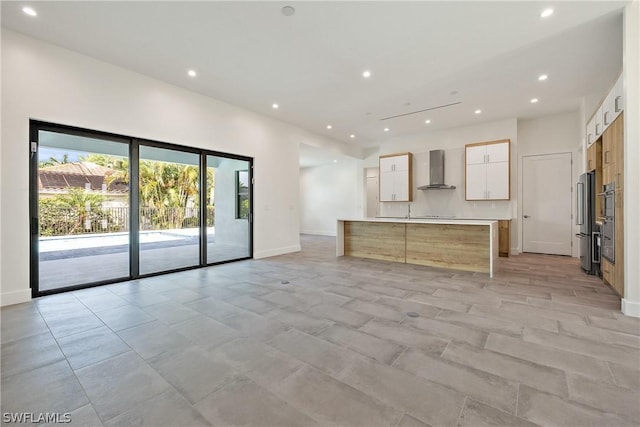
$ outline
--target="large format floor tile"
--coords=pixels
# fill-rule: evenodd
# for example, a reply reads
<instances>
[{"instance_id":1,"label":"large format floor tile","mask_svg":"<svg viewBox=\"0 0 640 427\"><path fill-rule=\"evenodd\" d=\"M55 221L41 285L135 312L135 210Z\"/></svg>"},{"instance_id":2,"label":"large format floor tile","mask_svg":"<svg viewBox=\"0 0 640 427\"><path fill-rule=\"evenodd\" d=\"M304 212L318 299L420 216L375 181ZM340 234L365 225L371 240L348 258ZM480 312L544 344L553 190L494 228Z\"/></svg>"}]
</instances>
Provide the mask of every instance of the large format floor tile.
<instances>
[{"instance_id":1,"label":"large format floor tile","mask_svg":"<svg viewBox=\"0 0 640 427\"><path fill-rule=\"evenodd\" d=\"M212 425L229 426L309 426L319 425L314 420L272 393L248 379L240 379L209 395L195 406Z\"/></svg>"},{"instance_id":2,"label":"large format floor tile","mask_svg":"<svg viewBox=\"0 0 640 427\"><path fill-rule=\"evenodd\" d=\"M619 297L598 279L583 274L574 258L526 254L499 260L500 270L490 279L487 275L347 257L336 258L334 238L302 236L303 251L265 259L244 261L50 296L0 310L2 329L2 413L70 413L72 426L329 426L414 427L437 426L628 426L640 424L640 320L623 316L619 311Z\"/></svg>"}]
</instances>

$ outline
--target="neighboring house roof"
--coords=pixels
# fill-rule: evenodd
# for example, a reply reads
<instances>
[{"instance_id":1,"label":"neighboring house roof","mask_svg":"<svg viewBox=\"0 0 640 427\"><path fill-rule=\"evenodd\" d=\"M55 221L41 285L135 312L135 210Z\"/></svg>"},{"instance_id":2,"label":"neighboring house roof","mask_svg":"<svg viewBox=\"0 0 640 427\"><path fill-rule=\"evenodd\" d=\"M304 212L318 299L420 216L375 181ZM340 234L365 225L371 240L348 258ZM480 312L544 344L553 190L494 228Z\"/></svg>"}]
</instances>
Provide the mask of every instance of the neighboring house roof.
<instances>
[{"instance_id":1,"label":"neighboring house roof","mask_svg":"<svg viewBox=\"0 0 640 427\"><path fill-rule=\"evenodd\" d=\"M88 189L92 191L102 191L103 184L108 184L108 178L116 172L113 169L90 162L73 162L58 165L40 168L38 172L39 183L38 184L40 190L46 190L50 191L61 190L67 190L71 188L75 188ZM128 192L128 184L122 181L117 180L110 183L107 187L107 193L124 193Z\"/></svg>"}]
</instances>

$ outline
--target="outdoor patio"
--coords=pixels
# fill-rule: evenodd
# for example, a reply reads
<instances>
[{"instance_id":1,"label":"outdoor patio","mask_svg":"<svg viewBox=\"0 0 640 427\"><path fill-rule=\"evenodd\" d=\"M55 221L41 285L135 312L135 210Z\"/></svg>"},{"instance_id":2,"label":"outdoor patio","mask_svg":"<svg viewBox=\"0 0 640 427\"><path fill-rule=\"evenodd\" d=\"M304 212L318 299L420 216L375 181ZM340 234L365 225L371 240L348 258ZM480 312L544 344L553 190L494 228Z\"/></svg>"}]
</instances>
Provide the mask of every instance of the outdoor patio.
<instances>
[{"instance_id":1,"label":"outdoor patio","mask_svg":"<svg viewBox=\"0 0 640 427\"><path fill-rule=\"evenodd\" d=\"M81 284L128 277L129 273L129 260L128 233L106 233L50 238L42 238L40 242L40 273L39 290L44 291ZM199 263L199 229L179 229L177 230L147 231L141 232L140 259L140 275L195 266ZM215 242L215 227L209 227L207 249L209 263L216 263L250 256L248 245L243 246L219 243Z\"/></svg>"}]
</instances>

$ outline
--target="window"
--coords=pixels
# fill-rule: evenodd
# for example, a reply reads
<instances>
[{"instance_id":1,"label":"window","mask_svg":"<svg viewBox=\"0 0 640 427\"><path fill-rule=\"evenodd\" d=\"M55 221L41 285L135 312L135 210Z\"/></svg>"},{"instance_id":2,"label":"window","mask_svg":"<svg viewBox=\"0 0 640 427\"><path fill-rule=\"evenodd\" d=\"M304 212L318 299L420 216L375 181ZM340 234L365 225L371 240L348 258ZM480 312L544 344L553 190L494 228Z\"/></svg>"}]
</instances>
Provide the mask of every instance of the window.
<instances>
[{"instance_id":1,"label":"window","mask_svg":"<svg viewBox=\"0 0 640 427\"><path fill-rule=\"evenodd\" d=\"M240 170L236 172L236 219L248 219L249 215L249 174L247 170Z\"/></svg>"}]
</instances>

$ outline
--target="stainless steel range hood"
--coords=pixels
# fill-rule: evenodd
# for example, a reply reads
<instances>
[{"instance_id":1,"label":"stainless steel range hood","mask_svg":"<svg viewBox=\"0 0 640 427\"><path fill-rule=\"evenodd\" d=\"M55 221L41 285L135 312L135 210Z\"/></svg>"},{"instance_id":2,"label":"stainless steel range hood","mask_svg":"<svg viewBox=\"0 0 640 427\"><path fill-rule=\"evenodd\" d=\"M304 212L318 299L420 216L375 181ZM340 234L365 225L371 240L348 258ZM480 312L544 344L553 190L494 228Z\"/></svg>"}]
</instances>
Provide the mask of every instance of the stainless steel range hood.
<instances>
[{"instance_id":1,"label":"stainless steel range hood","mask_svg":"<svg viewBox=\"0 0 640 427\"><path fill-rule=\"evenodd\" d=\"M429 152L430 162L429 166L430 184L418 187L419 190L438 189L455 189L455 186L445 184L444 177L445 177L444 158L444 150L432 150Z\"/></svg>"}]
</instances>

